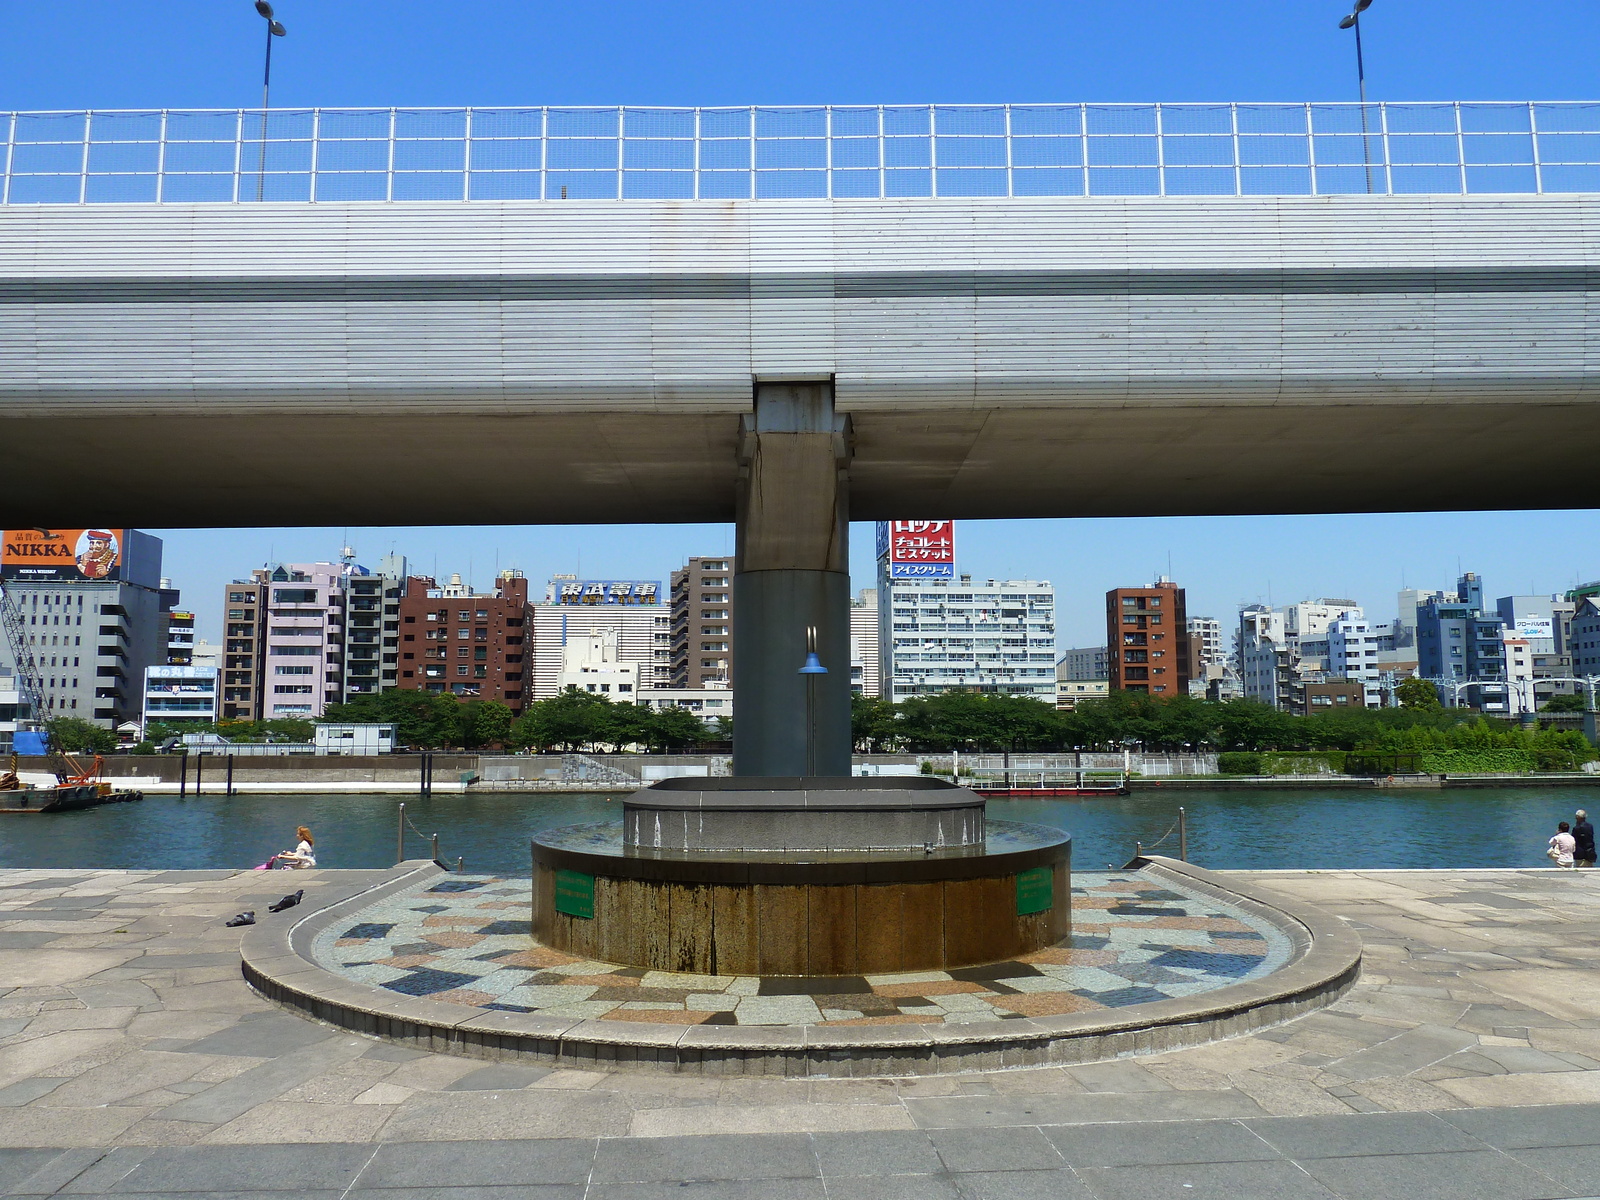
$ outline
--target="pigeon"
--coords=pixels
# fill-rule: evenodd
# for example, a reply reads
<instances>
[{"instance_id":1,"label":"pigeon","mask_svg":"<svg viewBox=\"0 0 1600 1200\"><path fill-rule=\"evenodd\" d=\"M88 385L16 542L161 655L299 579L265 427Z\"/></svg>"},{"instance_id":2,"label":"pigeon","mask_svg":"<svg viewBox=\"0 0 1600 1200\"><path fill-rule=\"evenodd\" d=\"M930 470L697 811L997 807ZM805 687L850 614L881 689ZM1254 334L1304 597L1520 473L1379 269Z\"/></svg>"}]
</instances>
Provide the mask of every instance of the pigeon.
<instances>
[{"instance_id":1,"label":"pigeon","mask_svg":"<svg viewBox=\"0 0 1600 1200\"><path fill-rule=\"evenodd\" d=\"M269 906L269 911L277 913L299 904L304 894L302 889L292 894L286 895L277 902Z\"/></svg>"},{"instance_id":2,"label":"pigeon","mask_svg":"<svg viewBox=\"0 0 1600 1200\"><path fill-rule=\"evenodd\" d=\"M234 927L251 925L255 923L255 914L254 910L247 910L238 914L224 923L228 927Z\"/></svg>"}]
</instances>

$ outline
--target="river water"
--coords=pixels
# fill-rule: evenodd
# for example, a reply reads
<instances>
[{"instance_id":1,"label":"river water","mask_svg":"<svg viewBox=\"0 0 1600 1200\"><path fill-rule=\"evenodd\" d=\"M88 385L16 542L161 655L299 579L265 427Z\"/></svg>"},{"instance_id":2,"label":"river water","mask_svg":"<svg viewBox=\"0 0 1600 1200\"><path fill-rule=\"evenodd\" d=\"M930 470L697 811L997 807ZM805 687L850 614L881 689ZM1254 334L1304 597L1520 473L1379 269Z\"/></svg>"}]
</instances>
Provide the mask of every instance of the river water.
<instances>
[{"instance_id":1,"label":"river water","mask_svg":"<svg viewBox=\"0 0 1600 1200\"><path fill-rule=\"evenodd\" d=\"M1200 791L1134 794L1126 797L992 800L988 811L996 818L1057 826L1074 834L1074 864L1084 870L1126 863L1138 840L1150 847L1174 824L1180 803L1187 810L1190 860L1216 869L1479 867L1547 867L1544 849L1559 819L1571 819L1575 808L1600 809L1600 790L1581 787L1383 791L1331 789L1324 791ZM51 868L222 869L252 866L293 845L298 823L313 828L320 866L371 869L396 862L398 802L422 833L440 833L441 856L452 862L462 856L469 871L529 873L529 839L542 828L584 821L620 819L620 796L485 793L427 798L349 794L180 798L165 795L73 813L0 815L0 867ZM428 840L408 833L407 857L426 857ZM1176 833L1158 851L1177 853Z\"/></svg>"}]
</instances>

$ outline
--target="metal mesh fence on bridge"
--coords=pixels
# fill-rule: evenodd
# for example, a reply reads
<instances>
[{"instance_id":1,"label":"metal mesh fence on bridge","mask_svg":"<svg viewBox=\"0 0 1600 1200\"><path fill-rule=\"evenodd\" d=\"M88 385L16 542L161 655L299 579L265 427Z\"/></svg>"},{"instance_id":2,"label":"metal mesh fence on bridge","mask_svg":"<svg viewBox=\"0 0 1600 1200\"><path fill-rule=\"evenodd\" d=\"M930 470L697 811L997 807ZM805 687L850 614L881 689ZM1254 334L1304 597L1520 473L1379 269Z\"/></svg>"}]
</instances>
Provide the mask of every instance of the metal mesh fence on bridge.
<instances>
[{"instance_id":1,"label":"metal mesh fence on bridge","mask_svg":"<svg viewBox=\"0 0 1600 1200\"><path fill-rule=\"evenodd\" d=\"M1600 102L1494 103L1029 105L656 108L311 109L27 112L1 115L0 204L40 204L561 199L687 199L1484 194L1600 192Z\"/></svg>"}]
</instances>

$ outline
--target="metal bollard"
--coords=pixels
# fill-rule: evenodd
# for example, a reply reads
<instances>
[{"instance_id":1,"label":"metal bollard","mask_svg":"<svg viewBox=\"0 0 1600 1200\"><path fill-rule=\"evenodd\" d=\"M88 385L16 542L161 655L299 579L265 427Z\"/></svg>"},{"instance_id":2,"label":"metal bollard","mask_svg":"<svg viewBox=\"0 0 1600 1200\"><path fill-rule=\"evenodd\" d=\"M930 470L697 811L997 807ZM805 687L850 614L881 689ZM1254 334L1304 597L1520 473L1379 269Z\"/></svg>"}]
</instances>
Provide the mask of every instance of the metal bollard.
<instances>
[{"instance_id":1,"label":"metal bollard","mask_svg":"<svg viewBox=\"0 0 1600 1200\"><path fill-rule=\"evenodd\" d=\"M397 865L404 861L405 853L404 847L405 803L401 802L399 806L399 815L397 829L397 855L396 859Z\"/></svg>"},{"instance_id":2,"label":"metal bollard","mask_svg":"<svg viewBox=\"0 0 1600 1200\"><path fill-rule=\"evenodd\" d=\"M1180 841L1179 846L1179 856L1181 861L1188 862L1186 819L1185 809L1180 805L1178 812L1178 824Z\"/></svg>"}]
</instances>

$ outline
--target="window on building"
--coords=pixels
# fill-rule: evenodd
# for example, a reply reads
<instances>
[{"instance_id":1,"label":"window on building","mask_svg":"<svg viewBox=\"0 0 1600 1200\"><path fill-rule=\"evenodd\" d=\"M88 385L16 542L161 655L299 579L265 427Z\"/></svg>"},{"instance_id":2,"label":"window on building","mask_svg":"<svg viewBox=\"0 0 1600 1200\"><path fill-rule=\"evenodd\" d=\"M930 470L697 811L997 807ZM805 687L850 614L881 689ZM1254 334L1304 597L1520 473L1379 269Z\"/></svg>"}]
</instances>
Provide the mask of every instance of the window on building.
<instances>
[{"instance_id":1,"label":"window on building","mask_svg":"<svg viewBox=\"0 0 1600 1200\"><path fill-rule=\"evenodd\" d=\"M458 676L467 676L469 673L469 666L464 664L457 666L457 672Z\"/></svg>"}]
</instances>

